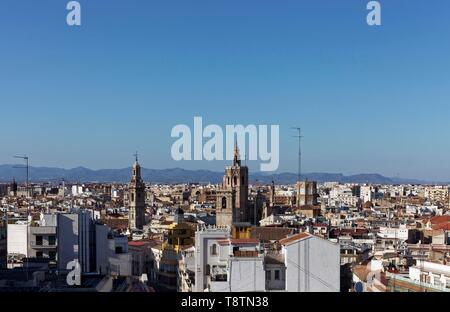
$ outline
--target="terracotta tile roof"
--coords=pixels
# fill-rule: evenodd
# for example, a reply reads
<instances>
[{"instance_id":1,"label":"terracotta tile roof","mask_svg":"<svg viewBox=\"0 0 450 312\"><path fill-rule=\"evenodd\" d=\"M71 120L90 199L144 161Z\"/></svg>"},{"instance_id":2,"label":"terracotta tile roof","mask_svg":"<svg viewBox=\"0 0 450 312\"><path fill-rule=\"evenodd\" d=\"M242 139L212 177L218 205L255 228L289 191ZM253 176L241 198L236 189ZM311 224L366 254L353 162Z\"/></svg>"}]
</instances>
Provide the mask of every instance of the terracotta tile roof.
<instances>
[{"instance_id":1,"label":"terracotta tile roof","mask_svg":"<svg viewBox=\"0 0 450 312\"><path fill-rule=\"evenodd\" d=\"M430 221L433 224L438 224L443 223L450 222L450 215L445 215L443 216L436 216L431 218Z\"/></svg>"},{"instance_id":2,"label":"terracotta tile roof","mask_svg":"<svg viewBox=\"0 0 450 312\"><path fill-rule=\"evenodd\" d=\"M253 238L258 239L262 241L278 241L287 237L288 235L293 234L294 229L290 228L280 227L256 227L252 229L251 236Z\"/></svg>"},{"instance_id":3,"label":"terracotta tile roof","mask_svg":"<svg viewBox=\"0 0 450 312\"><path fill-rule=\"evenodd\" d=\"M435 230L439 230L450 231L450 222L446 223L443 223L435 225L432 226L432 229Z\"/></svg>"},{"instance_id":4,"label":"terracotta tile roof","mask_svg":"<svg viewBox=\"0 0 450 312\"><path fill-rule=\"evenodd\" d=\"M259 242L259 240L254 238L250 238L248 239L231 239L231 244L258 244Z\"/></svg>"},{"instance_id":5,"label":"terracotta tile roof","mask_svg":"<svg viewBox=\"0 0 450 312\"><path fill-rule=\"evenodd\" d=\"M162 241L157 239L152 239L148 240L132 241L128 242L128 245L131 247L141 247L145 246L152 247L158 246L162 244Z\"/></svg>"},{"instance_id":6,"label":"terracotta tile roof","mask_svg":"<svg viewBox=\"0 0 450 312\"><path fill-rule=\"evenodd\" d=\"M145 246L146 244L146 242L140 241L132 241L128 242L129 247L130 246L137 247Z\"/></svg>"},{"instance_id":7,"label":"terracotta tile roof","mask_svg":"<svg viewBox=\"0 0 450 312\"><path fill-rule=\"evenodd\" d=\"M283 245L287 245L297 241L300 240L307 238L312 237L312 235L308 233L303 232L284 239L280 240L280 244Z\"/></svg>"}]
</instances>

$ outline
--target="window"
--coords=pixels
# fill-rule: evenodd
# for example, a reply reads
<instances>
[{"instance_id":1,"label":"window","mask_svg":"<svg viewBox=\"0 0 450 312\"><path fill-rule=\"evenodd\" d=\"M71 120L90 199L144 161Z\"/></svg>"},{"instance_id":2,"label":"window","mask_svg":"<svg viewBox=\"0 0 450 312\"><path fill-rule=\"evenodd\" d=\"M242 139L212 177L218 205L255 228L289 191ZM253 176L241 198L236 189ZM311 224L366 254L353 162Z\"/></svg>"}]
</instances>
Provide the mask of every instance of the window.
<instances>
[{"instance_id":1,"label":"window","mask_svg":"<svg viewBox=\"0 0 450 312\"><path fill-rule=\"evenodd\" d=\"M280 271L278 270L273 271L275 272L275 280L280 280Z\"/></svg>"},{"instance_id":2,"label":"window","mask_svg":"<svg viewBox=\"0 0 450 312\"><path fill-rule=\"evenodd\" d=\"M43 237L39 235L37 236L36 237L36 245L39 246L43 245Z\"/></svg>"},{"instance_id":3,"label":"window","mask_svg":"<svg viewBox=\"0 0 450 312\"><path fill-rule=\"evenodd\" d=\"M272 271L268 270L266 272L266 280L270 281L271 279L271 272Z\"/></svg>"},{"instance_id":4,"label":"window","mask_svg":"<svg viewBox=\"0 0 450 312\"><path fill-rule=\"evenodd\" d=\"M50 251L49 253L49 257L51 260L55 260L56 258L56 252L54 251Z\"/></svg>"},{"instance_id":5,"label":"window","mask_svg":"<svg viewBox=\"0 0 450 312\"><path fill-rule=\"evenodd\" d=\"M211 255L217 255L217 245L215 244L214 243L211 247Z\"/></svg>"},{"instance_id":6,"label":"window","mask_svg":"<svg viewBox=\"0 0 450 312\"><path fill-rule=\"evenodd\" d=\"M221 207L222 209L226 209L227 205L227 202L226 197L224 197L222 198Z\"/></svg>"},{"instance_id":7,"label":"window","mask_svg":"<svg viewBox=\"0 0 450 312\"><path fill-rule=\"evenodd\" d=\"M43 258L43 252L42 251L38 251L37 253L36 251L36 258Z\"/></svg>"},{"instance_id":8,"label":"window","mask_svg":"<svg viewBox=\"0 0 450 312\"><path fill-rule=\"evenodd\" d=\"M131 201L134 201L134 193L131 193Z\"/></svg>"},{"instance_id":9,"label":"window","mask_svg":"<svg viewBox=\"0 0 450 312\"><path fill-rule=\"evenodd\" d=\"M237 185L237 176L234 176L234 185Z\"/></svg>"},{"instance_id":10,"label":"window","mask_svg":"<svg viewBox=\"0 0 450 312\"><path fill-rule=\"evenodd\" d=\"M56 237L52 235L48 237L48 243L50 246L54 246L56 243Z\"/></svg>"}]
</instances>

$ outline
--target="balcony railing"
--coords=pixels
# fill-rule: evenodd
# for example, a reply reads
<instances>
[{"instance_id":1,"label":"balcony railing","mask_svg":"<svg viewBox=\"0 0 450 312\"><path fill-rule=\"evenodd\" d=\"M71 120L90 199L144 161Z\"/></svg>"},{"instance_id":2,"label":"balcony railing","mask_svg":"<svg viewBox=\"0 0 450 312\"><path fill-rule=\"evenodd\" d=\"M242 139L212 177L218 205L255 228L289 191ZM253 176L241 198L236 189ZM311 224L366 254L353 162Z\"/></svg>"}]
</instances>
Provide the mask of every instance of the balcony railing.
<instances>
[{"instance_id":1,"label":"balcony railing","mask_svg":"<svg viewBox=\"0 0 450 312\"><path fill-rule=\"evenodd\" d=\"M38 249L53 249L57 247L56 243L54 244L44 244L43 242L39 242L31 241L30 244L31 248Z\"/></svg>"}]
</instances>

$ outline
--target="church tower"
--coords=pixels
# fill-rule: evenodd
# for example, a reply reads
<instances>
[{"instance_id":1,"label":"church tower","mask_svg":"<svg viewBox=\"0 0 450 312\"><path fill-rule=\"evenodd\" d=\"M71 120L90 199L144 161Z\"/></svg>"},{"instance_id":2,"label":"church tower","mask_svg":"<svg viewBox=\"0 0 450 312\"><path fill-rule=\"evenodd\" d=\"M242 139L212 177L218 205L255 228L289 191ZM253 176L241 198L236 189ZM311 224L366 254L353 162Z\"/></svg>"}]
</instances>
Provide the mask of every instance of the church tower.
<instances>
[{"instance_id":1,"label":"church tower","mask_svg":"<svg viewBox=\"0 0 450 312\"><path fill-rule=\"evenodd\" d=\"M138 157L137 153L135 154L136 160L132 169L132 175L131 180L129 184L129 230L138 229L142 230L145 222L145 184L141 177L141 168L138 162Z\"/></svg>"},{"instance_id":2,"label":"church tower","mask_svg":"<svg viewBox=\"0 0 450 312\"><path fill-rule=\"evenodd\" d=\"M216 225L221 226L230 226L235 223L250 222L250 216L251 217L248 205L248 166L242 166L238 148L236 143L234 152L234 156L232 165L225 168L225 172L222 184L222 189L217 192L216 207Z\"/></svg>"}]
</instances>

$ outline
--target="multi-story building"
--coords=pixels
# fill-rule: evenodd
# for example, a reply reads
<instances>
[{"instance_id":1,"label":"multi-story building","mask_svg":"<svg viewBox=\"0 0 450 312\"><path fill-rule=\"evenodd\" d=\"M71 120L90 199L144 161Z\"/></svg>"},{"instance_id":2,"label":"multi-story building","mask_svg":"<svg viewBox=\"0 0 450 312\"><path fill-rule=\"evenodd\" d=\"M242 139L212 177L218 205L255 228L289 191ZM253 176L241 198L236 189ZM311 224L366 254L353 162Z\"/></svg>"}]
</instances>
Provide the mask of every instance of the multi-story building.
<instances>
[{"instance_id":1,"label":"multi-story building","mask_svg":"<svg viewBox=\"0 0 450 312\"><path fill-rule=\"evenodd\" d=\"M291 292L304 291L340 291L340 274L339 245L307 233L301 233L286 238L279 241L283 249L270 248L265 251L261 247L259 239L242 237L237 239L236 235L244 232L225 228L200 228L196 233L195 258L195 284L194 291L200 292L207 291L218 292L241 291L287 291Z\"/></svg>"},{"instance_id":2,"label":"multi-story building","mask_svg":"<svg viewBox=\"0 0 450 312\"><path fill-rule=\"evenodd\" d=\"M280 241L286 269L286 285L285 290L289 292L340 292L340 249L339 245L313 235L306 233L300 233L287 238Z\"/></svg>"},{"instance_id":3,"label":"multi-story building","mask_svg":"<svg viewBox=\"0 0 450 312\"><path fill-rule=\"evenodd\" d=\"M450 292L450 266L417 259L417 263L415 266L411 266L407 274L394 273L388 274L389 280L388 287L390 291L395 292Z\"/></svg>"},{"instance_id":4,"label":"multi-story building","mask_svg":"<svg viewBox=\"0 0 450 312\"><path fill-rule=\"evenodd\" d=\"M448 186L442 187L444 186L440 186L438 187L427 187L425 190L425 197L432 203L439 203L444 205L447 206L449 205L449 188Z\"/></svg>"},{"instance_id":5,"label":"multi-story building","mask_svg":"<svg viewBox=\"0 0 450 312\"><path fill-rule=\"evenodd\" d=\"M296 203L297 207L306 206L316 206L318 203L318 198L319 196L317 190L317 182L313 181L299 181L297 184L297 188Z\"/></svg>"}]
</instances>

